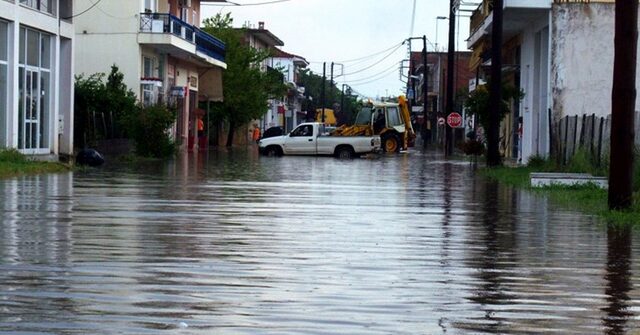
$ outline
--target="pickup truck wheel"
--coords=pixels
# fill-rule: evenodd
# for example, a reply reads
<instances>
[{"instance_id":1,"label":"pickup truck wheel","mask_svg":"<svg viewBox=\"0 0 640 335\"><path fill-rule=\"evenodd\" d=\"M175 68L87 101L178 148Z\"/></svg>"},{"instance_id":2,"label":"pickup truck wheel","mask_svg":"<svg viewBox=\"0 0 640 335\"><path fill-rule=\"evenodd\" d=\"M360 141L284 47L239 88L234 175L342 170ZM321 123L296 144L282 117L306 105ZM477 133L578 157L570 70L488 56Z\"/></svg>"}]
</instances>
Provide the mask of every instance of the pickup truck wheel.
<instances>
[{"instance_id":1,"label":"pickup truck wheel","mask_svg":"<svg viewBox=\"0 0 640 335\"><path fill-rule=\"evenodd\" d=\"M267 147L265 151L265 155L269 157L273 157L280 156L280 152L277 147Z\"/></svg>"},{"instance_id":2,"label":"pickup truck wheel","mask_svg":"<svg viewBox=\"0 0 640 335\"><path fill-rule=\"evenodd\" d=\"M336 157L340 159L350 159L354 158L355 154L352 148L348 147L344 146L346 147L341 147L337 149L336 153Z\"/></svg>"},{"instance_id":3,"label":"pickup truck wheel","mask_svg":"<svg viewBox=\"0 0 640 335\"><path fill-rule=\"evenodd\" d=\"M384 152L391 152L391 153L400 151L400 142L398 136L397 136L393 134L384 134L382 138L382 147Z\"/></svg>"}]
</instances>

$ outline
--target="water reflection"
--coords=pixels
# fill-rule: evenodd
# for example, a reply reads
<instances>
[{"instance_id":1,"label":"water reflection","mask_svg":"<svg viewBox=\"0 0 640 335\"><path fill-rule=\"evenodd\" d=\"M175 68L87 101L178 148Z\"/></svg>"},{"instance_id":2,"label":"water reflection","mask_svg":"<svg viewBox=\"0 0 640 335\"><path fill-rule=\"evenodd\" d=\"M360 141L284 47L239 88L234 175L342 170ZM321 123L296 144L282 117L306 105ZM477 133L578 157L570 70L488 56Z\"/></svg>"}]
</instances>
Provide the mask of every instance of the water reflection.
<instances>
[{"instance_id":1,"label":"water reflection","mask_svg":"<svg viewBox=\"0 0 640 335\"><path fill-rule=\"evenodd\" d=\"M598 224L594 218L555 207L549 200L478 178L469 163L447 160L435 153L423 152L348 161L322 157L260 158L255 151L225 150L183 156L171 162L115 166L73 174L0 180L0 332L75 334L155 334L159 332L194 334L329 334L505 333L622 334L640 325L636 315L640 300L634 286L640 281L634 261L640 252L631 248L639 233L629 230L611 231Z\"/></svg>"},{"instance_id":2,"label":"water reflection","mask_svg":"<svg viewBox=\"0 0 640 335\"><path fill-rule=\"evenodd\" d=\"M625 334L627 331L627 321L634 315L630 310L632 301L629 294L633 287L631 280L632 236L630 227L616 227L612 226L607 228L607 257L606 272L604 278L606 282L605 295L606 293L608 305L602 309L606 314L602 320L605 326L606 334L611 335Z\"/></svg>"}]
</instances>

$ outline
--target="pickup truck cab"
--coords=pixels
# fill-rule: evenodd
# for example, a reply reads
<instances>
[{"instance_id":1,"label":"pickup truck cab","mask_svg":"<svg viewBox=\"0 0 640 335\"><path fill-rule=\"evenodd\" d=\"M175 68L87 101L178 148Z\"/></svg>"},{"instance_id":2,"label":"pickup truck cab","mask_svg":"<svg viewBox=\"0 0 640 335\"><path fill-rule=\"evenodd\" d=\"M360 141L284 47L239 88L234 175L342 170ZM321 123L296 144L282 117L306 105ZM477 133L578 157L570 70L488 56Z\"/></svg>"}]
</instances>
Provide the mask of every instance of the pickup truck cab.
<instances>
[{"instance_id":1,"label":"pickup truck cab","mask_svg":"<svg viewBox=\"0 0 640 335\"><path fill-rule=\"evenodd\" d=\"M331 136L323 124L315 122L301 124L287 135L273 137L260 140L258 144L260 153L269 156L292 155L332 155L341 158L352 158L364 154L374 152L380 150L381 141L379 136Z\"/></svg>"}]
</instances>

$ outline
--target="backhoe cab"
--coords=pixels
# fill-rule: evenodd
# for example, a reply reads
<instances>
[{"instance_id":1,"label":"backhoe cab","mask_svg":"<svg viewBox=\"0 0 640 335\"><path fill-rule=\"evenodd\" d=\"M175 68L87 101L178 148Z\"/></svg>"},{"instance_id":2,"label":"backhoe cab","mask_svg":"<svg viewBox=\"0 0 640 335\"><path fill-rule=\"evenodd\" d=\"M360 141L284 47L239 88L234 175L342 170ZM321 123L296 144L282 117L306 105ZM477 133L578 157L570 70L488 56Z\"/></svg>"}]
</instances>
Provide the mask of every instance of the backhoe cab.
<instances>
[{"instance_id":1,"label":"backhoe cab","mask_svg":"<svg viewBox=\"0 0 640 335\"><path fill-rule=\"evenodd\" d=\"M404 96L399 96L399 103L381 102L371 102L364 105L362 109L358 112L354 125L350 126L342 126L336 129L332 135L338 136L377 135L381 137L382 148L384 152L398 152L406 149L414 144L415 138L415 134L412 127L407 101Z\"/></svg>"}]
</instances>

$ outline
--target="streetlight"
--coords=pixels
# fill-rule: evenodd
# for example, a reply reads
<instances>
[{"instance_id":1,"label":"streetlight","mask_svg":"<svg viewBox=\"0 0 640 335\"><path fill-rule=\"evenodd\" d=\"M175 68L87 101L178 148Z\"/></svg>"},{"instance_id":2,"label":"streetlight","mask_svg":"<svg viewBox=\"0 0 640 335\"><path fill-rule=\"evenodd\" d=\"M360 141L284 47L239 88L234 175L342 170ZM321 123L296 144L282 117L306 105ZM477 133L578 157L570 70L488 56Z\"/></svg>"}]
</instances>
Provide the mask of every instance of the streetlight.
<instances>
[{"instance_id":1,"label":"streetlight","mask_svg":"<svg viewBox=\"0 0 640 335\"><path fill-rule=\"evenodd\" d=\"M438 47L438 24L440 20L447 20L448 18L449 17L442 16L438 16L436 19L436 29L435 46L436 52L439 52Z\"/></svg>"}]
</instances>

